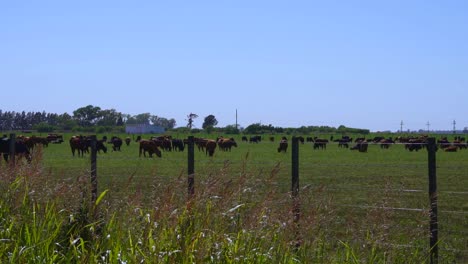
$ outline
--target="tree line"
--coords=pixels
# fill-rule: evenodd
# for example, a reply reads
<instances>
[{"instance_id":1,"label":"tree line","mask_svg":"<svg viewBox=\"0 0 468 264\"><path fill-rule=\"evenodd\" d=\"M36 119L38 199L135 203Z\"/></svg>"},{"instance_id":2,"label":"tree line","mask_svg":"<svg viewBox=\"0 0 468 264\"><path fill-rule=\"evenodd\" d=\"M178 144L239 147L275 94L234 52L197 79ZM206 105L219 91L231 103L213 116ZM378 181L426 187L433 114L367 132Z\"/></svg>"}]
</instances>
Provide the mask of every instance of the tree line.
<instances>
[{"instance_id":1,"label":"tree line","mask_svg":"<svg viewBox=\"0 0 468 264\"><path fill-rule=\"evenodd\" d=\"M175 118L167 118L147 113L143 113L135 115L125 114L113 109L102 109L98 106L88 105L77 109L70 114L66 113L61 114L41 112L26 112L4 111L0 109L0 131L18 131L37 130L38 132L67 131L92 132L100 133L113 131L118 132L125 132L125 124L139 124L156 125L164 128L165 130L192 133L202 132L209 133L236 134L301 134L305 135L315 133L348 133L369 134L369 129L351 128L342 125L337 128L328 126L302 126L298 128L286 128L258 123L251 124L245 128L241 128L235 125L228 125L224 127L216 127L218 121L214 115L209 115L205 117L201 128L194 127L194 121L199 115L192 113L186 116L187 125L175 128L177 124Z\"/></svg>"},{"instance_id":2,"label":"tree line","mask_svg":"<svg viewBox=\"0 0 468 264\"><path fill-rule=\"evenodd\" d=\"M64 113L63 114L40 112L28 112L24 111L20 112L0 110L0 131L7 131L14 130L19 131L32 130L36 130L40 132L51 132L55 130L94 132L117 131L125 132L125 124L151 124L160 126L166 129L173 129L176 125L175 119L171 118L170 119L153 115L149 113L144 113L135 115L125 114L113 109L102 109L98 106L88 105L79 108L72 112L72 114Z\"/></svg>"}]
</instances>

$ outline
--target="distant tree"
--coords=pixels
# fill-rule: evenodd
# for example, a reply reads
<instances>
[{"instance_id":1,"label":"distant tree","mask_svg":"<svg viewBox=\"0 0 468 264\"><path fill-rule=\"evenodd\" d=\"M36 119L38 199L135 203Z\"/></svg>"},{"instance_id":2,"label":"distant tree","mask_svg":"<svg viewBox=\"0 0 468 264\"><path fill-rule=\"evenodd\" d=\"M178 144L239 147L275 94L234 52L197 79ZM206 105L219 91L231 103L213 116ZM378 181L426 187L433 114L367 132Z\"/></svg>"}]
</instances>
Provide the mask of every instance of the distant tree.
<instances>
[{"instance_id":1,"label":"distant tree","mask_svg":"<svg viewBox=\"0 0 468 264\"><path fill-rule=\"evenodd\" d=\"M118 121L119 117L121 117L121 113L116 111L115 109L110 109L106 110L101 110L99 113L99 121L97 121L97 124L101 126L116 126Z\"/></svg>"},{"instance_id":2,"label":"distant tree","mask_svg":"<svg viewBox=\"0 0 468 264\"><path fill-rule=\"evenodd\" d=\"M142 124L149 125L150 123L150 118L151 114L149 113L142 113L132 117L134 120L136 125L137 124Z\"/></svg>"},{"instance_id":3,"label":"distant tree","mask_svg":"<svg viewBox=\"0 0 468 264\"><path fill-rule=\"evenodd\" d=\"M88 105L89 106L79 108L74 111L73 112L73 118L77 121L80 126L87 127L92 126L98 120L101 109L101 108L96 106Z\"/></svg>"},{"instance_id":4,"label":"distant tree","mask_svg":"<svg viewBox=\"0 0 468 264\"><path fill-rule=\"evenodd\" d=\"M217 125L218 123L218 122L214 115L209 115L205 117L202 126L203 129L207 129L207 128L211 127L211 128Z\"/></svg>"},{"instance_id":5,"label":"distant tree","mask_svg":"<svg viewBox=\"0 0 468 264\"><path fill-rule=\"evenodd\" d=\"M198 115L193 113L189 113L191 114L187 115L187 120L188 122L187 127L190 129L192 129L193 125L193 120L198 117Z\"/></svg>"},{"instance_id":6,"label":"distant tree","mask_svg":"<svg viewBox=\"0 0 468 264\"><path fill-rule=\"evenodd\" d=\"M159 117L155 115L154 115L150 117L150 120L153 125L156 125L162 127L166 129L172 129L175 127L176 123L175 119L168 119L163 117Z\"/></svg>"},{"instance_id":7,"label":"distant tree","mask_svg":"<svg viewBox=\"0 0 468 264\"><path fill-rule=\"evenodd\" d=\"M227 125L227 126L223 128L224 133L229 134L239 134L240 131L239 130L236 126L237 125Z\"/></svg>"}]
</instances>

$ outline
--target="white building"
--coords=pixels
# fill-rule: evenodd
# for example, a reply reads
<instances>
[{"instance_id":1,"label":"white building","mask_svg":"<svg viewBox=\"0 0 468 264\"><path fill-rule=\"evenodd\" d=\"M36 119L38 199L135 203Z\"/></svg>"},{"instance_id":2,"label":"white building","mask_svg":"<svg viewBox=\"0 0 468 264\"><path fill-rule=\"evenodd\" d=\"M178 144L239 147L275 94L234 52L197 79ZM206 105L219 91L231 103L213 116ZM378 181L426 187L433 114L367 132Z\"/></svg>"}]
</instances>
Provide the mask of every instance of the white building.
<instances>
[{"instance_id":1,"label":"white building","mask_svg":"<svg viewBox=\"0 0 468 264\"><path fill-rule=\"evenodd\" d=\"M127 124L125 129L126 133L135 134L160 134L165 132L165 129L162 127L154 125L140 124Z\"/></svg>"}]
</instances>

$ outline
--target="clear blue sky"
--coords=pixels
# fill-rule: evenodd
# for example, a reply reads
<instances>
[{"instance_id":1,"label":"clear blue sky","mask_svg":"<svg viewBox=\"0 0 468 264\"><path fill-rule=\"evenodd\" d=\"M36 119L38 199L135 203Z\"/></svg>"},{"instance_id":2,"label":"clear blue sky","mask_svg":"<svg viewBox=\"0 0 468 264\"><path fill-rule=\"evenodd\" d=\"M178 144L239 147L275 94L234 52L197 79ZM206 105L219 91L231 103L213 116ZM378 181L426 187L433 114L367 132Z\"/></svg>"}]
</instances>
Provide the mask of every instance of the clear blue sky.
<instances>
[{"instance_id":1,"label":"clear blue sky","mask_svg":"<svg viewBox=\"0 0 468 264\"><path fill-rule=\"evenodd\" d=\"M204 117L213 113L221 126L235 123L235 109L239 112L238 121L243 126L258 122L275 126L293 127L313 125L344 126L396 131L403 119L405 129L427 129L426 123L430 122L430 129L452 129L453 119L460 129L468 125L468 1L344 1L113 1L0 1L0 73L1 109L12 111L43 111L57 113L71 112L89 104L130 114L149 113L168 118L175 118L179 127L186 124L185 116L191 112L199 115L194 124L200 128Z\"/></svg>"}]
</instances>

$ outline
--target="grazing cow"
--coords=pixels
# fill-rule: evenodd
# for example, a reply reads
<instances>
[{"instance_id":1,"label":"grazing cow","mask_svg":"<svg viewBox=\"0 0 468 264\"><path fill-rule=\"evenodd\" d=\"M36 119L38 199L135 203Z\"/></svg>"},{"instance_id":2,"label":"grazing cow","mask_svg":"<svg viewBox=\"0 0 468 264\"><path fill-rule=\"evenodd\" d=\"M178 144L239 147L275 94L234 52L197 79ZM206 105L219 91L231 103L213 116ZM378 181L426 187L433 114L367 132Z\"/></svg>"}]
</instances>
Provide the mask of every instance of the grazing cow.
<instances>
[{"instance_id":1,"label":"grazing cow","mask_svg":"<svg viewBox=\"0 0 468 264\"><path fill-rule=\"evenodd\" d=\"M371 141L374 143L378 143L383 140L385 139L385 138L381 136L377 136Z\"/></svg>"},{"instance_id":2,"label":"grazing cow","mask_svg":"<svg viewBox=\"0 0 468 264\"><path fill-rule=\"evenodd\" d=\"M179 139L172 139L172 147L174 151L178 151L183 152L185 147L184 142L183 140Z\"/></svg>"},{"instance_id":3,"label":"grazing cow","mask_svg":"<svg viewBox=\"0 0 468 264\"><path fill-rule=\"evenodd\" d=\"M458 147L454 145L446 147L444 149L445 152L456 152L458 149Z\"/></svg>"},{"instance_id":4,"label":"grazing cow","mask_svg":"<svg viewBox=\"0 0 468 264\"><path fill-rule=\"evenodd\" d=\"M301 144L304 144L304 140L305 142L304 137L300 136L298 137L297 138Z\"/></svg>"},{"instance_id":5,"label":"grazing cow","mask_svg":"<svg viewBox=\"0 0 468 264\"><path fill-rule=\"evenodd\" d=\"M152 157L153 153L160 157L162 156L161 152L158 147L158 145L155 141L151 140L147 140L141 139L139 142L140 146L139 147L139 157L141 157L142 152L145 158L146 156L146 152L148 152L150 157Z\"/></svg>"},{"instance_id":6,"label":"grazing cow","mask_svg":"<svg viewBox=\"0 0 468 264\"><path fill-rule=\"evenodd\" d=\"M32 157L30 152L28 148L22 139L19 139L15 140L15 155L26 158L28 162L31 162ZM4 137L0 139L0 154L3 154L3 158L7 163L9 158L10 152L10 145L11 139L4 136Z\"/></svg>"},{"instance_id":7,"label":"grazing cow","mask_svg":"<svg viewBox=\"0 0 468 264\"><path fill-rule=\"evenodd\" d=\"M270 138L270 142L274 142L274 139L276 139L272 136L270 136L269 140Z\"/></svg>"},{"instance_id":8,"label":"grazing cow","mask_svg":"<svg viewBox=\"0 0 468 264\"><path fill-rule=\"evenodd\" d=\"M288 146L288 141L284 139L282 139L279 143L278 152L282 152L286 153Z\"/></svg>"},{"instance_id":9,"label":"grazing cow","mask_svg":"<svg viewBox=\"0 0 468 264\"><path fill-rule=\"evenodd\" d=\"M420 150L425 146L426 141L425 139L421 139L417 138L415 139L409 139L407 143L405 143L405 149L408 149L410 152L415 151L417 151L416 152Z\"/></svg>"},{"instance_id":10,"label":"grazing cow","mask_svg":"<svg viewBox=\"0 0 468 264\"><path fill-rule=\"evenodd\" d=\"M74 156L76 151L78 152L78 156L84 156L84 153L89 153L89 147L91 147L91 143L92 139L91 137L81 136L72 136L69 141L73 157ZM105 153L107 153L107 148L104 144L102 140L96 140L96 149L99 154L101 150Z\"/></svg>"},{"instance_id":11,"label":"grazing cow","mask_svg":"<svg viewBox=\"0 0 468 264\"><path fill-rule=\"evenodd\" d=\"M381 149L389 149L390 145L396 143L391 139L393 138L388 138L390 139L383 139L378 142L380 145Z\"/></svg>"},{"instance_id":12,"label":"grazing cow","mask_svg":"<svg viewBox=\"0 0 468 264\"><path fill-rule=\"evenodd\" d=\"M135 141L138 142L142 140L142 139L141 135L138 135Z\"/></svg>"},{"instance_id":13,"label":"grazing cow","mask_svg":"<svg viewBox=\"0 0 468 264\"><path fill-rule=\"evenodd\" d=\"M248 142L248 140L246 136L242 136L242 142Z\"/></svg>"},{"instance_id":14,"label":"grazing cow","mask_svg":"<svg viewBox=\"0 0 468 264\"><path fill-rule=\"evenodd\" d=\"M447 137L444 137L439 140L437 140L437 142L442 150L443 149L444 149L450 146L451 146L451 144L448 140Z\"/></svg>"},{"instance_id":15,"label":"grazing cow","mask_svg":"<svg viewBox=\"0 0 468 264\"><path fill-rule=\"evenodd\" d=\"M46 137L47 141L50 143L57 144L61 144L63 141L64 143L63 136L58 134L52 133L54 134L48 134Z\"/></svg>"},{"instance_id":16,"label":"grazing cow","mask_svg":"<svg viewBox=\"0 0 468 264\"><path fill-rule=\"evenodd\" d=\"M206 155L209 155L211 158L214 154L214 152L216 148L217 144L218 143L214 140L206 140L205 145L206 151Z\"/></svg>"},{"instance_id":17,"label":"grazing cow","mask_svg":"<svg viewBox=\"0 0 468 264\"><path fill-rule=\"evenodd\" d=\"M252 143L259 143L261 140L261 136L257 135L258 136L252 136L249 138L249 142Z\"/></svg>"},{"instance_id":18,"label":"grazing cow","mask_svg":"<svg viewBox=\"0 0 468 264\"><path fill-rule=\"evenodd\" d=\"M73 157L75 155L76 150L79 157L84 155L84 152L89 152L88 148L89 146L87 143L86 139L82 136L72 136L69 141Z\"/></svg>"},{"instance_id":19,"label":"grazing cow","mask_svg":"<svg viewBox=\"0 0 468 264\"><path fill-rule=\"evenodd\" d=\"M122 139L118 137L114 136L113 136L109 142L109 143L113 145L113 147L112 145L113 151L121 151L121 147L123 143Z\"/></svg>"},{"instance_id":20,"label":"grazing cow","mask_svg":"<svg viewBox=\"0 0 468 264\"><path fill-rule=\"evenodd\" d=\"M306 137L306 142L313 142L313 138L311 137Z\"/></svg>"},{"instance_id":21,"label":"grazing cow","mask_svg":"<svg viewBox=\"0 0 468 264\"><path fill-rule=\"evenodd\" d=\"M313 149L326 149L326 146L329 141L327 140L329 139L322 139L315 137L314 138L314 142Z\"/></svg>"},{"instance_id":22,"label":"grazing cow","mask_svg":"<svg viewBox=\"0 0 468 264\"><path fill-rule=\"evenodd\" d=\"M131 138L130 137L126 137L125 140L126 145L129 146L131 141Z\"/></svg>"},{"instance_id":23,"label":"grazing cow","mask_svg":"<svg viewBox=\"0 0 468 264\"><path fill-rule=\"evenodd\" d=\"M207 139L199 138L194 138L195 144L196 144L199 151L201 151L205 152L205 150L206 144L208 140Z\"/></svg>"},{"instance_id":24,"label":"grazing cow","mask_svg":"<svg viewBox=\"0 0 468 264\"><path fill-rule=\"evenodd\" d=\"M220 150L225 151L231 151L232 146L237 147L237 143L235 142L234 138L226 139L227 138L222 138L218 140L218 145L220 149Z\"/></svg>"},{"instance_id":25,"label":"grazing cow","mask_svg":"<svg viewBox=\"0 0 468 264\"><path fill-rule=\"evenodd\" d=\"M30 137L24 137L23 140L26 145L30 151L32 151L36 145L40 144L45 147L47 147L49 143L49 141L44 137L32 136Z\"/></svg>"},{"instance_id":26,"label":"grazing cow","mask_svg":"<svg viewBox=\"0 0 468 264\"><path fill-rule=\"evenodd\" d=\"M368 142L365 140L363 140L358 142L357 141L356 145L350 148L352 150L358 150L360 152L367 152L368 146Z\"/></svg>"}]
</instances>

